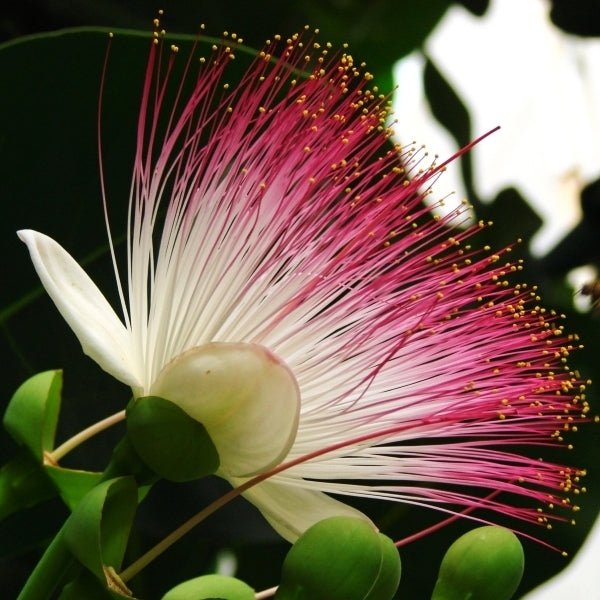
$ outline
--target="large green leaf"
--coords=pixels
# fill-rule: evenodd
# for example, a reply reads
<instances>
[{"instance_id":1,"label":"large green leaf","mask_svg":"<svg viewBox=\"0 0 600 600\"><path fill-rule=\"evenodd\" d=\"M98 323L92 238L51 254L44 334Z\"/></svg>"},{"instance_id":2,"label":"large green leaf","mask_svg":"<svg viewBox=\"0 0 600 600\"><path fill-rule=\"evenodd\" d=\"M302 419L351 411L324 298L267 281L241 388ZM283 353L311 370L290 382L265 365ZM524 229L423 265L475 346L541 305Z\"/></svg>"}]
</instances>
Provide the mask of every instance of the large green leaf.
<instances>
[{"instance_id":1,"label":"large green leaf","mask_svg":"<svg viewBox=\"0 0 600 600\"><path fill-rule=\"evenodd\" d=\"M3 423L6 429L16 441L28 447L34 455L42 463L44 456L44 452L50 452L53 448L55 434L61 402L62 376L62 371L47 371L33 376L22 384L14 394L7 408L3 419Z\"/></svg>"},{"instance_id":2,"label":"large green leaf","mask_svg":"<svg viewBox=\"0 0 600 600\"><path fill-rule=\"evenodd\" d=\"M122 477L106 481L93 488L81 501L65 525L64 536L67 545L76 558L100 580L113 590L118 586L118 578L113 577L121 566L138 500L137 486L133 477Z\"/></svg>"},{"instance_id":3,"label":"large green leaf","mask_svg":"<svg viewBox=\"0 0 600 600\"><path fill-rule=\"evenodd\" d=\"M61 404L62 372L57 370L40 373L30 378L21 385L13 396L6 410L3 422L6 429L16 441L27 448L5 464L0 471L0 519L20 509L30 507L58 493L69 508L73 509L83 495L99 481L100 474L81 470L64 469L54 464L47 458L54 447L54 441Z\"/></svg>"}]
</instances>

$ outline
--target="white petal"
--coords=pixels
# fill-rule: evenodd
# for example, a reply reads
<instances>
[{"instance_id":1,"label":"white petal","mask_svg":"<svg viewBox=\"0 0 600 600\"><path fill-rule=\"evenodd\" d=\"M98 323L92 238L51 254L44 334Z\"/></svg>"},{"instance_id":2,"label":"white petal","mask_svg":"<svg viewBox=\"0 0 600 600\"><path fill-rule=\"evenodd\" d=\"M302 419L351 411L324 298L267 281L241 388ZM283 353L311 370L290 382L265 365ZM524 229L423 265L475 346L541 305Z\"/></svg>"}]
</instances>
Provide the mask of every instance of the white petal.
<instances>
[{"instance_id":1,"label":"white petal","mask_svg":"<svg viewBox=\"0 0 600 600\"><path fill-rule=\"evenodd\" d=\"M173 402L204 425L217 449L220 459L219 474L226 476L248 476L268 469L280 463L287 454L295 439L298 423L300 404L300 392L293 374L285 364L265 348L256 344L233 343L210 343L187 351L177 357L162 370L151 387L150 393Z\"/></svg>"},{"instance_id":2,"label":"white petal","mask_svg":"<svg viewBox=\"0 0 600 600\"><path fill-rule=\"evenodd\" d=\"M363 513L329 496L322 492L284 484L273 480L268 480L257 485L243 493L244 497L256 506L271 525L282 537L293 543L312 525L323 519L334 516L347 516L361 518L375 526ZM243 481L231 479L232 486L239 485Z\"/></svg>"},{"instance_id":3,"label":"white petal","mask_svg":"<svg viewBox=\"0 0 600 600\"><path fill-rule=\"evenodd\" d=\"M17 233L21 240L27 245L33 264L44 287L63 317L77 336L85 353L98 363L104 370L119 380L133 387L139 387L140 378L136 374L134 356L131 349L131 339L129 333L101 292L77 262L53 239L43 234L30 230L22 230Z\"/></svg>"}]
</instances>

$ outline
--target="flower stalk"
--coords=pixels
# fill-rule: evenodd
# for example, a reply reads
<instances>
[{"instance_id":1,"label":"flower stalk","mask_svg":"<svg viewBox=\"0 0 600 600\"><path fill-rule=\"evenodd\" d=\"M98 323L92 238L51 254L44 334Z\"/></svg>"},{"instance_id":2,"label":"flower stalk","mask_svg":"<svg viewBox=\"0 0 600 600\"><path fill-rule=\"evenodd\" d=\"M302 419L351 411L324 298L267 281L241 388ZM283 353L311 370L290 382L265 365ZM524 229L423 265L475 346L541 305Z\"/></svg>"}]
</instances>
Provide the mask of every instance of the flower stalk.
<instances>
[{"instance_id":1,"label":"flower stalk","mask_svg":"<svg viewBox=\"0 0 600 600\"><path fill-rule=\"evenodd\" d=\"M78 446L99 433L109 428L125 419L125 410L121 410L105 418L82 430L58 446L51 452L45 454L44 459L49 464L57 464L61 459Z\"/></svg>"}]
</instances>

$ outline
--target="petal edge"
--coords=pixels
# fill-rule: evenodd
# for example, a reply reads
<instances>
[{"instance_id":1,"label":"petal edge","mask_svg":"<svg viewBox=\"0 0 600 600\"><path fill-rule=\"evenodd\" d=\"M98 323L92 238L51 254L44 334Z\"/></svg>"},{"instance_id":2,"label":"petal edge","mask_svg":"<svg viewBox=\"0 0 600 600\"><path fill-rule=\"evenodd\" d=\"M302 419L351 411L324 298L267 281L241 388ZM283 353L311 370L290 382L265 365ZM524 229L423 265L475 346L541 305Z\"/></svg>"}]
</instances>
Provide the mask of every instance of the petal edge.
<instances>
[{"instance_id":1,"label":"petal edge","mask_svg":"<svg viewBox=\"0 0 600 600\"><path fill-rule=\"evenodd\" d=\"M140 387L139 378L136 374L134 355L131 346L131 338L128 331L98 288L87 274L65 249L50 237L32 230L21 230L16 233L27 246L36 271L46 291L67 323L76 335L82 346L84 353L94 360L107 372L122 382L133 387Z\"/></svg>"},{"instance_id":2,"label":"petal edge","mask_svg":"<svg viewBox=\"0 0 600 600\"><path fill-rule=\"evenodd\" d=\"M205 426L218 451L221 463L218 475L244 477L267 470L280 463L288 453L295 439L298 425L300 405L300 392L293 374L286 364L265 348L256 344L213 342L187 350L175 358L161 371L151 388L151 394L170 400Z\"/></svg>"},{"instance_id":3,"label":"petal edge","mask_svg":"<svg viewBox=\"0 0 600 600\"><path fill-rule=\"evenodd\" d=\"M285 484L277 481L276 477L259 484L244 492L243 496L260 510L263 516L280 535L291 543L295 542L309 527L326 518L334 516L346 516L360 518L366 521L376 528L370 519L360 511L320 491ZM239 486L244 480L229 478L231 485Z\"/></svg>"}]
</instances>

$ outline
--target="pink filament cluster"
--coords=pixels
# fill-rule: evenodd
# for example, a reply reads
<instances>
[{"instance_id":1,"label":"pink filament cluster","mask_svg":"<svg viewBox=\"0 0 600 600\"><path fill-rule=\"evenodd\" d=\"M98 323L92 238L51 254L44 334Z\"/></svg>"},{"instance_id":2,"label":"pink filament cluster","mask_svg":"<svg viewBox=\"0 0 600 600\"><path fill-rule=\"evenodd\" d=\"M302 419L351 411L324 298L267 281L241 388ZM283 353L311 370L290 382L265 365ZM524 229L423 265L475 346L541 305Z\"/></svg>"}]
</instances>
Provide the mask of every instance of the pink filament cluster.
<instances>
[{"instance_id":1,"label":"pink filament cluster","mask_svg":"<svg viewBox=\"0 0 600 600\"><path fill-rule=\"evenodd\" d=\"M470 507L490 509L522 519L547 524L553 504L571 508L568 492L579 489L580 469L538 460L534 446L561 446L565 432L575 429L588 410L581 382L565 363L578 341L564 333L559 316L540 307L535 290L509 284L507 277L521 267L504 258L510 247L497 254L471 247L468 239L487 223L466 227L466 207L440 219L422 201L444 167L429 162L423 149L392 145L387 98L371 86L371 78L348 56L303 35L270 41L235 85L226 85L227 66L235 57L236 36L230 36L199 66L192 92L183 91L195 68L190 61L171 108L165 107L167 93L178 89L171 79L175 50L164 65L162 34L157 32L150 54L144 86L130 208L128 302L122 300L128 326L137 340L150 385L164 364L188 348L213 341L258 343L268 347L292 368L302 392L302 408L297 439L287 459L290 466L273 475L272 481L321 491L426 505L453 514ZM486 499L489 490L510 492L531 500L531 508L511 504L510 494Z\"/></svg>"}]
</instances>

